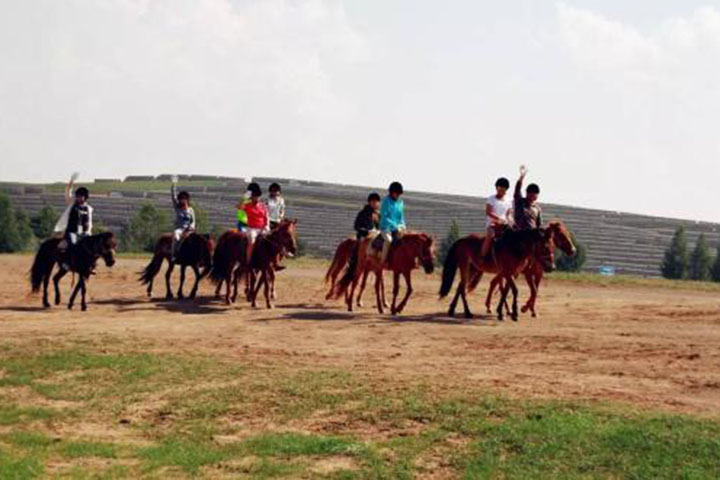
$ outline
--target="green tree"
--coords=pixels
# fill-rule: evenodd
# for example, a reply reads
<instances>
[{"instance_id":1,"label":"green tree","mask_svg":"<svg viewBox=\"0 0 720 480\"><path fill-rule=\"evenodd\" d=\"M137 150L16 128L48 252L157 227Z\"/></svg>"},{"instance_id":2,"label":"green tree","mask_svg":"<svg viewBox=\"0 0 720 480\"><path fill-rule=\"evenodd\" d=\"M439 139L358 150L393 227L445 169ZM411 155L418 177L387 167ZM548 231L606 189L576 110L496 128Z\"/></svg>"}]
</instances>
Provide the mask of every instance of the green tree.
<instances>
[{"instance_id":1,"label":"green tree","mask_svg":"<svg viewBox=\"0 0 720 480\"><path fill-rule=\"evenodd\" d=\"M54 234L54 227L59 217L57 213L53 207L49 205L45 205L39 210L37 214L30 218L31 226L34 235L41 240L45 240Z\"/></svg>"},{"instance_id":2,"label":"green tree","mask_svg":"<svg viewBox=\"0 0 720 480\"><path fill-rule=\"evenodd\" d=\"M716 282L720 282L720 245L719 243L716 253L715 259L712 268L711 272L711 276L712 280Z\"/></svg>"},{"instance_id":3,"label":"green tree","mask_svg":"<svg viewBox=\"0 0 720 480\"><path fill-rule=\"evenodd\" d=\"M9 197L0 193L0 253L8 253L18 251L21 247L21 243L16 221L16 217Z\"/></svg>"},{"instance_id":4,"label":"green tree","mask_svg":"<svg viewBox=\"0 0 720 480\"><path fill-rule=\"evenodd\" d=\"M437 260L440 265L443 265L452 246L456 241L460 239L461 235L460 227L456 220L453 220L449 228L446 237L442 241L439 247Z\"/></svg>"},{"instance_id":5,"label":"green tree","mask_svg":"<svg viewBox=\"0 0 720 480\"><path fill-rule=\"evenodd\" d=\"M693 280L703 281L707 281L711 279L712 258L710 250L704 234L700 234L690 258L689 269L689 278Z\"/></svg>"},{"instance_id":6,"label":"green tree","mask_svg":"<svg viewBox=\"0 0 720 480\"><path fill-rule=\"evenodd\" d=\"M688 255L687 239L684 227L680 226L676 230L671 243L670 247L666 250L663 262L661 266L661 270L663 277L670 279L682 279L687 277L689 260Z\"/></svg>"},{"instance_id":7,"label":"green tree","mask_svg":"<svg viewBox=\"0 0 720 480\"><path fill-rule=\"evenodd\" d=\"M586 260L586 255L587 251L584 245L576 240L575 236L571 232L571 238L576 248L576 253L573 257L567 255L559 249L556 250L556 266L559 271L576 272L580 272Z\"/></svg>"},{"instance_id":8,"label":"green tree","mask_svg":"<svg viewBox=\"0 0 720 480\"><path fill-rule=\"evenodd\" d=\"M15 215L16 226L18 234L18 250L27 250L32 244L34 237L30 222L30 218L23 209L16 209L14 213Z\"/></svg>"},{"instance_id":9,"label":"green tree","mask_svg":"<svg viewBox=\"0 0 720 480\"><path fill-rule=\"evenodd\" d=\"M126 251L147 251L152 252L156 242L160 235L169 230L169 225L165 214L150 203L145 203L140 208L135 215L122 230L120 237L122 249Z\"/></svg>"},{"instance_id":10,"label":"green tree","mask_svg":"<svg viewBox=\"0 0 720 480\"><path fill-rule=\"evenodd\" d=\"M195 203L192 206L195 216L196 228L195 230L199 233L209 233L211 229L208 215L205 209L200 205Z\"/></svg>"}]
</instances>

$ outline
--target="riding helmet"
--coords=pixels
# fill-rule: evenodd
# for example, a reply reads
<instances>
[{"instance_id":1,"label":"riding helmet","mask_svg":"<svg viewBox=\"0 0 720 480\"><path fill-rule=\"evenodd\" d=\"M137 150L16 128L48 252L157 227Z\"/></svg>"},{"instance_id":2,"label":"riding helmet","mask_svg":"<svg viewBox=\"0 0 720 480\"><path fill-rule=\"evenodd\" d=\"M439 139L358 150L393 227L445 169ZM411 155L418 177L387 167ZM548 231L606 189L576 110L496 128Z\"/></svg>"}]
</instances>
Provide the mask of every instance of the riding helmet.
<instances>
[{"instance_id":1,"label":"riding helmet","mask_svg":"<svg viewBox=\"0 0 720 480\"><path fill-rule=\"evenodd\" d=\"M380 195L376 192L373 192L369 194L367 198L368 203L372 201L380 201L381 199Z\"/></svg>"},{"instance_id":2,"label":"riding helmet","mask_svg":"<svg viewBox=\"0 0 720 480\"><path fill-rule=\"evenodd\" d=\"M180 191L177 196L178 200L181 200L185 199L189 201L190 200L190 196L189 192L185 191Z\"/></svg>"},{"instance_id":3,"label":"riding helmet","mask_svg":"<svg viewBox=\"0 0 720 480\"><path fill-rule=\"evenodd\" d=\"M270 184L268 190L269 191L277 190L279 192L283 191L281 189L280 183L274 182Z\"/></svg>"},{"instance_id":4,"label":"riding helmet","mask_svg":"<svg viewBox=\"0 0 720 480\"><path fill-rule=\"evenodd\" d=\"M404 192L403 185L399 182L395 181L390 184L389 189L389 193L394 193L403 194Z\"/></svg>"},{"instance_id":5,"label":"riding helmet","mask_svg":"<svg viewBox=\"0 0 720 480\"><path fill-rule=\"evenodd\" d=\"M77 197L83 197L86 199L90 198L89 197L89 192L87 188L85 187L81 187L76 190L75 195Z\"/></svg>"},{"instance_id":6,"label":"riding helmet","mask_svg":"<svg viewBox=\"0 0 720 480\"><path fill-rule=\"evenodd\" d=\"M538 194L539 196L540 192L540 189L538 185L533 183L533 184L528 185L527 189L527 193Z\"/></svg>"},{"instance_id":7,"label":"riding helmet","mask_svg":"<svg viewBox=\"0 0 720 480\"><path fill-rule=\"evenodd\" d=\"M262 190L258 183L253 182L248 185L247 190L252 194L250 195L258 197L262 196Z\"/></svg>"},{"instance_id":8,"label":"riding helmet","mask_svg":"<svg viewBox=\"0 0 720 480\"><path fill-rule=\"evenodd\" d=\"M496 182L495 185L497 187L502 187L508 189L510 188L510 183L508 179L504 177L500 177Z\"/></svg>"}]
</instances>

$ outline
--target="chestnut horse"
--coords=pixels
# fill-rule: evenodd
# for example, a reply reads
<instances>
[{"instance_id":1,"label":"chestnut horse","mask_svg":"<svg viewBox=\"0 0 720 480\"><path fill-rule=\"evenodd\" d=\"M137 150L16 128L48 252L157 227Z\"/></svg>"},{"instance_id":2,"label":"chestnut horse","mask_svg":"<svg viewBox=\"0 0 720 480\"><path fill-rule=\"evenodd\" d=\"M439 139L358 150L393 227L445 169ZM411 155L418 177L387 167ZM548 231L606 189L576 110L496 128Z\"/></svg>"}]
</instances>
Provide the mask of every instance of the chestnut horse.
<instances>
[{"instance_id":1,"label":"chestnut horse","mask_svg":"<svg viewBox=\"0 0 720 480\"><path fill-rule=\"evenodd\" d=\"M271 299L275 297L269 293L274 290L275 275L274 266L280 254L288 253L294 255L297 251L297 245L296 220L284 220L268 234L257 238L253 251L252 268L248 268L246 257L246 234L233 230L226 232L220 237L213 259L213 268L210 274L211 279L217 286L216 295L219 295L223 282L226 283L225 303L229 304L236 301L238 290L238 284L241 278L246 279L246 292L248 300L255 306L257 294L260 288L264 285L266 289L266 301L268 308L272 308ZM255 286L258 271L260 275L259 280ZM230 292L231 284L233 288L232 298Z\"/></svg>"},{"instance_id":2,"label":"chestnut horse","mask_svg":"<svg viewBox=\"0 0 720 480\"><path fill-rule=\"evenodd\" d=\"M87 284L98 259L102 257L107 267L112 267L115 262L115 255L116 241L113 232L105 232L80 239L78 243L73 250L72 258L66 260L66 254L58 248L63 239L59 238L50 238L41 244L35 257L31 269L31 285L33 294L38 292L42 284L43 290L43 306L49 309L48 292L49 280L55 265L58 264L59 270L53 277L55 294L54 303L59 306L60 300L59 281L69 272L62 264L67 263L72 272L78 273L79 280L74 289L69 300L68 309L72 309L77 294L81 291L81 311L87 310L86 297Z\"/></svg>"},{"instance_id":3,"label":"chestnut horse","mask_svg":"<svg viewBox=\"0 0 720 480\"><path fill-rule=\"evenodd\" d=\"M448 253L443 270L443 278L440 293L441 298L447 297L451 289L457 269L460 273L460 279L455 296L448 311L449 316L454 316L458 300L462 299L466 318L473 318L467 302L466 294L475 290L484 272L499 274L493 281L495 287L503 278L499 273L498 266L495 261L484 263L480 257L484 238L478 235L471 235L455 242ZM547 230L554 241L567 253L574 252L574 247L570 239L570 235L563 223L555 220L548 225ZM537 293L535 289L539 281L530 282L529 278L526 274L531 291L531 296L533 308ZM525 268L535 271L543 269L542 261L534 261ZM486 303L488 310L491 297L487 297ZM540 260L533 255L532 260Z\"/></svg>"},{"instance_id":4,"label":"chestnut horse","mask_svg":"<svg viewBox=\"0 0 720 480\"><path fill-rule=\"evenodd\" d=\"M152 298L152 293L154 278L159 272L165 260L169 263L165 276L166 290L165 298L169 300L173 298L170 279L176 263L181 267L180 283L177 293L177 299L184 299L183 290L187 267L192 268L195 276L195 281L189 296L190 299L194 299L197 293L200 280L209 273L212 265L212 259L214 247L214 242L210 236L191 232L181 242L175 260L172 260L172 234L163 234L156 243L153 258L141 273L139 279L142 284L147 286L147 296Z\"/></svg>"},{"instance_id":5,"label":"chestnut horse","mask_svg":"<svg viewBox=\"0 0 720 480\"><path fill-rule=\"evenodd\" d=\"M529 286L534 285L534 290L532 287L530 297L521 309L521 313L525 313L529 310L533 318L537 317L535 306L540 284L544 276L545 271L539 262L533 261L523 273ZM553 242L565 255L574 256L577 250L574 244L570 233L562 222L557 221L553 221L547 227L553 231ZM491 282L489 286L485 304L488 313L491 313L491 302L494 291L499 285L502 289L502 278L499 274ZM475 290L482 276L482 271L475 270L467 292L471 293Z\"/></svg>"},{"instance_id":6,"label":"chestnut horse","mask_svg":"<svg viewBox=\"0 0 720 480\"><path fill-rule=\"evenodd\" d=\"M334 294L334 298L345 296L348 310L353 311L353 300L355 289L362 276L367 272L374 272L375 279L376 304L380 314L384 313L383 269L393 271L393 298L390 312L394 315L401 314L406 305L412 292L411 272L420 264L428 275L434 271L434 261L435 247L433 238L424 233L406 233L395 241L392 246L387 260L383 266L380 260L380 253L370 246L376 237L369 237L360 241L358 251L357 260L350 262L343 277L336 287ZM397 301L399 292L400 276L405 279L406 287L405 296L398 305Z\"/></svg>"},{"instance_id":7,"label":"chestnut horse","mask_svg":"<svg viewBox=\"0 0 720 480\"><path fill-rule=\"evenodd\" d=\"M325 284L330 283L330 287L325 299L328 300L333 298L338 276L342 273L346 266L352 259L353 255L357 255L357 249L359 244L358 240L351 238L347 238L338 245L333 260L326 273L325 280ZM360 290L357 296L357 307L363 307L362 296L364 292L369 271L366 271L363 275L360 286Z\"/></svg>"}]
</instances>

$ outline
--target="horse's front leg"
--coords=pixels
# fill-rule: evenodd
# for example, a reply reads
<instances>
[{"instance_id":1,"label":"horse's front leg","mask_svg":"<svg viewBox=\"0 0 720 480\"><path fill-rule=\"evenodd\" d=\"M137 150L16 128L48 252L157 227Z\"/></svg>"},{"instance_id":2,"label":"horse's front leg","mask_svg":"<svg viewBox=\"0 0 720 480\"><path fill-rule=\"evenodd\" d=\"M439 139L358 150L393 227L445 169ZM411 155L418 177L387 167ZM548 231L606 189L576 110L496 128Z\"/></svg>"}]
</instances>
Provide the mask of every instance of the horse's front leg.
<instances>
[{"instance_id":1,"label":"horse's front leg","mask_svg":"<svg viewBox=\"0 0 720 480\"><path fill-rule=\"evenodd\" d=\"M501 298L498 305L497 310L497 316L499 321L504 321L504 308L506 304L507 295L510 289L510 283L507 279L503 282L501 282Z\"/></svg>"},{"instance_id":2,"label":"horse's front leg","mask_svg":"<svg viewBox=\"0 0 720 480\"><path fill-rule=\"evenodd\" d=\"M411 295L413 291L412 283L411 278L411 271L407 271L402 273L405 280L406 286L406 292L404 297L397 309L398 314L402 312L406 306ZM469 311L469 310L465 301L466 317Z\"/></svg>"},{"instance_id":3,"label":"horse's front leg","mask_svg":"<svg viewBox=\"0 0 720 480\"><path fill-rule=\"evenodd\" d=\"M195 281L192 289L189 296L190 299L195 299L198 290L200 278L200 272L197 266L196 265L192 265L191 267L194 273L195 277Z\"/></svg>"},{"instance_id":4,"label":"horse's front leg","mask_svg":"<svg viewBox=\"0 0 720 480\"><path fill-rule=\"evenodd\" d=\"M273 287L272 282L272 278L270 274L272 267L268 267L268 269L263 271L262 275L264 280L264 294L266 302L266 308L270 309L274 308L271 301L273 297L272 295Z\"/></svg>"},{"instance_id":5,"label":"horse's front leg","mask_svg":"<svg viewBox=\"0 0 720 480\"><path fill-rule=\"evenodd\" d=\"M399 284L400 272L394 271L393 274L392 302L391 311L391 315L395 315L399 312L397 308L397 297L399 293Z\"/></svg>"},{"instance_id":6,"label":"horse's front leg","mask_svg":"<svg viewBox=\"0 0 720 480\"><path fill-rule=\"evenodd\" d=\"M88 277L85 277L81 276L80 278L81 290L81 311L86 311L87 309L86 297Z\"/></svg>"},{"instance_id":7,"label":"horse's front leg","mask_svg":"<svg viewBox=\"0 0 720 480\"><path fill-rule=\"evenodd\" d=\"M383 306L385 309L390 308L389 304L388 304L385 292L384 275L384 270L380 270L379 274L380 276L381 293Z\"/></svg>"},{"instance_id":8,"label":"horse's front leg","mask_svg":"<svg viewBox=\"0 0 720 480\"><path fill-rule=\"evenodd\" d=\"M218 283L215 290L215 299L220 299L221 297L221 290L224 282L225 281L221 279Z\"/></svg>"},{"instance_id":9,"label":"horse's front leg","mask_svg":"<svg viewBox=\"0 0 720 480\"><path fill-rule=\"evenodd\" d=\"M57 273L53 277L53 282L55 294L55 305L59 305L61 301L61 298L59 284L60 280L67 274L67 270L61 267L60 267ZM47 300L47 283L45 283L45 288L44 297L45 303Z\"/></svg>"},{"instance_id":10,"label":"horse's front leg","mask_svg":"<svg viewBox=\"0 0 720 480\"><path fill-rule=\"evenodd\" d=\"M376 303L379 314L384 314L384 305L382 287L382 270L375 272L375 283Z\"/></svg>"},{"instance_id":11,"label":"horse's front leg","mask_svg":"<svg viewBox=\"0 0 720 480\"><path fill-rule=\"evenodd\" d=\"M517 299L518 295L518 289L513 279L509 278L507 281L512 292L513 296L512 309L510 315L513 321L518 321L518 303Z\"/></svg>"},{"instance_id":12,"label":"horse's front leg","mask_svg":"<svg viewBox=\"0 0 720 480\"><path fill-rule=\"evenodd\" d=\"M276 275L274 269L269 269L268 272L271 288L271 300L276 300L276 291L275 287ZM274 308L274 304L273 303L270 308Z\"/></svg>"},{"instance_id":13,"label":"horse's front leg","mask_svg":"<svg viewBox=\"0 0 720 480\"><path fill-rule=\"evenodd\" d=\"M82 276L80 276L80 280L78 282L75 286L70 297L68 305L68 310L72 310L74 303L76 297L81 288L81 286L83 283Z\"/></svg>"},{"instance_id":14,"label":"horse's front leg","mask_svg":"<svg viewBox=\"0 0 720 480\"><path fill-rule=\"evenodd\" d=\"M177 294L177 298L181 300L184 299L183 289L186 276L186 271L187 265L181 265L179 286Z\"/></svg>"},{"instance_id":15,"label":"horse's front leg","mask_svg":"<svg viewBox=\"0 0 720 480\"><path fill-rule=\"evenodd\" d=\"M266 281L264 273L261 273L259 278L256 283L257 274L253 271L251 275L251 280L250 287L251 293L250 293L252 300L251 307L257 307L256 299L259 294L260 289L263 287L263 283Z\"/></svg>"},{"instance_id":16,"label":"horse's front leg","mask_svg":"<svg viewBox=\"0 0 720 480\"><path fill-rule=\"evenodd\" d=\"M486 298L485 304L487 313L490 314L492 310L491 306L492 298L494 294L495 290L499 285L500 292L502 292L503 286L502 282L502 278L499 274L492 279L488 288L488 292Z\"/></svg>"},{"instance_id":17,"label":"horse's front leg","mask_svg":"<svg viewBox=\"0 0 720 480\"><path fill-rule=\"evenodd\" d=\"M168 268L165 275L166 285L166 300L172 300L173 296L171 288L171 283L170 281L172 273L174 269L175 264L171 259L169 262Z\"/></svg>"},{"instance_id":18,"label":"horse's front leg","mask_svg":"<svg viewBox=\"0 0 720 480\"><path fill-rule=\"evenodd\" d=\"M466 261L460 267L460 283L458 286L458 292L463 303L464 313L465 319L470 319L474 317L469 307L467 299L467 286L469 285L470 277L470 266ZM408 282L409 280L410 272L408 272ZM457 300L455 300L455 305L457 304ZM453 314L455 308L453 306ZM456 296L457 299L457 293Z\"/></svg>"}]
</instances>

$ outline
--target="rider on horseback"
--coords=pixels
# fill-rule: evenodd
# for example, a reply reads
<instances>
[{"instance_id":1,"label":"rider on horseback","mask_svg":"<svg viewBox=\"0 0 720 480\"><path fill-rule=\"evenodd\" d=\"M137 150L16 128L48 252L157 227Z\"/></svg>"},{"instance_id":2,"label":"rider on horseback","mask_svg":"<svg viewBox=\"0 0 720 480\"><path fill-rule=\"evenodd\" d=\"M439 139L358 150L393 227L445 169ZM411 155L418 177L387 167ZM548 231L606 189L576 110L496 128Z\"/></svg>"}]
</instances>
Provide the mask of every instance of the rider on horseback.
<instances>
[{"instance_id":1,"label":"rider on horseback","mask_svg":"<svg viewBox=\"0 0 720 480\"><path fill-rule=\"evenodd\" d=\"M274 182L269 187L269 197L266 203L268 212L269 224L270 228L273 229L279 225L285 217L285 202L282 193L281 187L278 183Z\"/></svg>"},{"instance_id":2,"label":"rider on horseback","mask_svg":"<svg viewBox=\"0 0 720 480\"><path fill-rule=\"evenodd\" d=\"M176 192L176 187L178 179L177 176L172 176L171 194L175 215L174 229L172 239L172 245L171 249L172 253L172 262L176 261L176 257L181 240L185 235L195 230L196 226L196 221L194 211L190 204L190 194L186 191Z\"/></svg>"},{"instance_id":3,"label":"rider on horseback","mask_svg":"<svg viewBox=\"0 0 720 480\"><path fill-rule=\"evenodd\" d=\"M406 229L404 210L404 203L401 197L404 191L403 185L396 181L389 186L389 193L382 201L380 212L380 229L384 242L383 241L381 260L385 264L392 242L402 235Z\"/></svg>"},{"instance_id":4,"label":"rider on horseback","mask_svg":"<svg viewBox=\"0 0 720 480\"><path fill-rule=\"evenodd\" d=\"M69 211L64 236L67 245L66 252L66 260L63 264L63 268L68 270L76 251L76 247L81 239L92 234L92 217L93 209L88 203L89 193L88 189L84 187L80 187L75 192L75 199ZM72 189L73 180L71 180L66 189L66 201L70 202L70 193Z\"/></svg>"},{"instance_id":5,"label":"rider on horseback","mask_svg":"<svg viewBox=\"0 0 720 480\"><path fill-rule=\"evenodd\" d=\"M379 225L379 210L381 199L380 195L375 192L368 194L367 203L357 215L355 220L354 227L356 234L356 238L359 240L368 236L372 232L377 232Z\"/></svg>"},{"instance_id":6,"label":"rider on horseback","mask_svg":"<svg viewBox=\"0 0 720 480\"><path fill-rule=\"evenodd\" d=\"M516 184L514 194L514 205L513 209L514 221L514 230L532 230L540 228L542 224L542 219L541 217L542 211L537 202L540 192L538 184L529 184L526 190L526 196L522 197L522 185L528 170L524 164L520 168L520 176Z\"/></svg>"},{"instance_id":7,"label":"rider on horseback","mask_svg":"<svg viewBox=\"0 0 720 480\"><path fill-rule=\"evenodd\" d=\"M507 227L510 222L510 213L512 209L512 204L510 200L506 198L506 194L510 186L509 180L503 177L498 179L495 184L496 189L496 193L488 197L485 210L487 219L486 226L486 234L482 248L481 257L483 261L490 251L493 242L498 232Z\"/></svg>"},{"instance_id":8,"label":"rider on horseback","mask_svg":"<svg viewBox=\"0 0 720 480\"><path fill-rule=\"evenodd\" d=\"M247 243L246 258L248 265L252 257L253 249L256 241L259 236L267 232L269 227L268 213L265 204L261 201L262 191L260 187L257 183L253 182L249 184L247 189L250 194L250 201L242 206L243 211L247 214Z\"/></svg>"}]
</instances>

